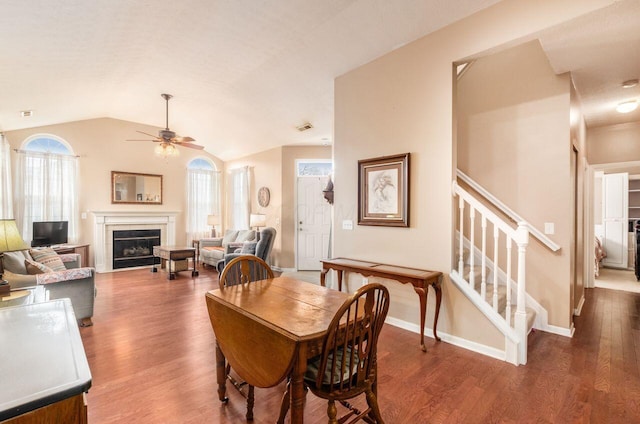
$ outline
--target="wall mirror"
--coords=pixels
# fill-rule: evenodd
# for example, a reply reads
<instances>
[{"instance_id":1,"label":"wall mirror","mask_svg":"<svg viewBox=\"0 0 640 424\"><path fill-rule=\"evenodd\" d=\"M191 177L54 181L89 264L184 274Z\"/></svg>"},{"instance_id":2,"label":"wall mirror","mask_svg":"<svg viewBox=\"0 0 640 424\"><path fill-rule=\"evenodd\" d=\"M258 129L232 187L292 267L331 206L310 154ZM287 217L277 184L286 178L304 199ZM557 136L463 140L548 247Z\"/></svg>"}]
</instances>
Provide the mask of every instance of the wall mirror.
<instances>
[{"instance_id":1,"label":"wall mirror","mask_svg":"<svg viewBox=\"0 0 640 424\"><path fill-rule=\"evenodd\" d=\"M162 175L134 173L117 171L111 171L112 199L112 204L162 204L162 186L163 184Z\"/></svg>"}]
</instances>

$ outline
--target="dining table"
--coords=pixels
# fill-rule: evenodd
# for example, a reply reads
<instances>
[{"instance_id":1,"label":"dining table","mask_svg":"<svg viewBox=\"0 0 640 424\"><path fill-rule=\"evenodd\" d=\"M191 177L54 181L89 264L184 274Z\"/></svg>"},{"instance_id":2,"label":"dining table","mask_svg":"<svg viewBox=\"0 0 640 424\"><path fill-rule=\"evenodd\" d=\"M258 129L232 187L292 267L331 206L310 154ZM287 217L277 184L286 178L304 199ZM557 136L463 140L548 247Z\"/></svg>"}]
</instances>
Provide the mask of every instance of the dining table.
<instances>
[{"instance_id":1,"label":"dining table","mask_svg":"<svg viewBox=\"0 0 640 424\"><path fill-rule=\"evenodd\" d=\"M266 388L276 386L289 377L291 423L303 423L305 391L303 379L308 359L319 355L331 320L345 301L350 298L349 294L288 277L278 277L220 288L206 292L206 302L211 323L216 339L216 370L219 400L226 402L226 368L227 362L238 376L255 387Z\"/></svg>"}]
</instances>

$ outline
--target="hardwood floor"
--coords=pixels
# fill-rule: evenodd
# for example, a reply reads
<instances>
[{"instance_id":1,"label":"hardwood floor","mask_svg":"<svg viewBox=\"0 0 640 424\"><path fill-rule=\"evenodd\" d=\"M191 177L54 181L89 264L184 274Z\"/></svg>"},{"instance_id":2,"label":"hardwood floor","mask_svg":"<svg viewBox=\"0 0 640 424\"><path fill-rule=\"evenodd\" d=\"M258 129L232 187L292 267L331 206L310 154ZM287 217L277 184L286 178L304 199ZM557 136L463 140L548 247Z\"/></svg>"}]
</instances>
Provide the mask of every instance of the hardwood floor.
<instances>
[{"instance_id":1,"label":"hardwood floor","mask_svg":"<svg viewBox=\"0 0 640 424\"><path fill-rule=\"evenodd\" d=\"M405 423L640 423L640 294L589 288L582 316L576 318L576 335L571 339L540 332L532 333L529 338L529 363L518 367L427 338L427 354L418 349L418 335L386 325L379 341L379 402L382 414L388 424ZM217 287L217 273L208 268L197 279L183 271L176 280L168 281L165 274L139 270L96 275L98 290L93 325L81 331L93 378L93 384L88 394L89 423L116 423L244 423L245 401L235 390L229 389L230 403L223 406L217 399L215 379L214 338L206 310L204 293ZM285 388L281 386L269 389L256 389L255 424L273 423L277 417L281 395ZM326 403L308 394L305 412L306 423L325 423Z\"/></svg>"}]
</instances>

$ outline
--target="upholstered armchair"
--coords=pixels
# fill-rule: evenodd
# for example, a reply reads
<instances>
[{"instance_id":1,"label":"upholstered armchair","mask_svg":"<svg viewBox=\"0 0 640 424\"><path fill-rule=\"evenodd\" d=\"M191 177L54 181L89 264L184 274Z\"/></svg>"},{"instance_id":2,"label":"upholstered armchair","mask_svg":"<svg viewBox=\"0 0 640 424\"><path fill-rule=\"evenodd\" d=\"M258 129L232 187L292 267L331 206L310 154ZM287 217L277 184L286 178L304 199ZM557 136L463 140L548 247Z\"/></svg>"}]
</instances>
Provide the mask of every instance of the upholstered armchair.
<instances>
[{"instance_id":1,"label":"upholstered armchair","mask_svg":"<svg viewBox=\"0 0 640 424\"><path fill-rule=\"evenodd\" d=\"M41 265L32 257L29 250L24 251L6 252L3 257L4 272L3 276L9 283L12 289L16 289L39 285L44 285L50 299L70 298L76 318L80 321L81 326L91 326L94 308L95 288L94 276L95 272L93 268L80 268L80 254L70 254L54 255L62 262L64 270L53 270Z\"/></svg>"},{"instance_id":2,"label":"upholstered armchair","mask_svg":"<svg viewBox=\"0 0 640 424\"><path fill-rule=\"evenodd\" d=\"M223 260L219 261L217 265L218 272L222 273L225 264L237 257L244 255L254 255L268 263L268 259L274 244L276 233L275 227L265 227L260 232L259 239L257 242L253 241L245 242L240 246L236 247L233 252L225 254Z\"/></svg>"}]
</instances>

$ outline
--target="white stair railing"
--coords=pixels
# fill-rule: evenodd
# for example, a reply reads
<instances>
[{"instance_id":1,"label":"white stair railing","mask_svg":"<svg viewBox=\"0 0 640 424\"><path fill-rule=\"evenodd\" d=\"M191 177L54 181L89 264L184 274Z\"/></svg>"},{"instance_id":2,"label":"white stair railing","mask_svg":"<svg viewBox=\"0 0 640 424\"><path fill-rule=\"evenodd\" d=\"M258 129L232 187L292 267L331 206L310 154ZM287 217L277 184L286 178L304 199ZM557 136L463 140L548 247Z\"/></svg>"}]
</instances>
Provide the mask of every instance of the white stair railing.
<instances>
[{"instance_id":1,"label":"white stair railing","mask_svg":"<svg viewBox=\"0 0 640 424\"><path fill-rule=\"evenodd\" d=\"M464 278L465 273L464 260L464 241L466 236L470 243L468 280L464 280L472 291L476 291L474 261L475 251L479 251L479 256L482 263L480 287L480 298L490 306L495 312L499 313L498 296L499 281L498 276L500 263L506 268L506 306L504 318L506 325L514 330L518 339L518 363L525 364L527 360L527 336L528 332L526 310L526 285L525 260L530 230L527 222L519 222L517 228L513 228L461 187L453 180L453 195L458 197L459 220L457 224L458 232L459 257L457 263L459 277ZM511 294L512 266L512 246L513 242L517 247L517 276L515 281L517 285L516 310L513 322L511 322L511 308L512 298ZM492 266L491 295L487 302L487 278L486 257L492 257ZM490 225L493 229L492 252L487 252L487 232ZM476 245L476 218L479 214L480 220L481 242ZM469 212L465 214L467 207ZM505 242L501 245L501 240Z\"/></svg>"}]
</instances>

